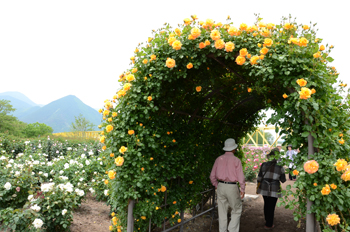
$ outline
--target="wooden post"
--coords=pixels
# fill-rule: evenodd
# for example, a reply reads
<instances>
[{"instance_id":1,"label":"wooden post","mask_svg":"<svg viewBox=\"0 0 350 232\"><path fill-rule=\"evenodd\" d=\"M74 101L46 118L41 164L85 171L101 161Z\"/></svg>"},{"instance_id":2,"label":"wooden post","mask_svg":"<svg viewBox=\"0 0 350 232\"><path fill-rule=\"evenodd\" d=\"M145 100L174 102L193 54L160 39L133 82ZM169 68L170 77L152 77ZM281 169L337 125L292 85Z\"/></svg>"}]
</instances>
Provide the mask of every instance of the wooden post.
<instances>
[{"instance_id":1,"label":"wooden post","mask_svg":"<svg viewBox=\"0 0 350 232\"><path fill-rule=\"evenodd\" d=\"M129 201L128 210L128 217L127 228L127 232L133 232L134 230L134 223L133 210L135 203L134 199Z\"/></svg>"},{"instance_id":2,"label":"wooden post","mask_svg":"<svg viewBox=\"0 0 350 232\"><path fill-rule=\"evenodd\" d=\"M306 217L306 232L317 232L317 229L315 215L314 213L308 214L307 212ZM314 139L310 133L308 136L308 158L311 158L311 155L314 154L314 149L313 145ZM311 210L311 205L312 207L313 202L308 199L307 200L307 210Z\"/></svg>"}]
</instances>

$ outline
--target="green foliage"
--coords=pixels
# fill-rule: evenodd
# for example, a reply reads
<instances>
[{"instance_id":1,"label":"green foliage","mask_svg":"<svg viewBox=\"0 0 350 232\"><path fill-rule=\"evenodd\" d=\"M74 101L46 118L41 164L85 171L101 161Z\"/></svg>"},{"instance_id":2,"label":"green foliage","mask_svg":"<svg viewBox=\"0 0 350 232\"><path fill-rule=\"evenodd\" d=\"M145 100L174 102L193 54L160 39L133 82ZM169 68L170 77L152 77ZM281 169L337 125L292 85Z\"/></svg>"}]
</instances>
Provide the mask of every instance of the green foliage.
<instances>
[{"instance_id":1,"label":"green foliage","mask_svg":"<svg viewBox=\"0 0 350 232\"><path fill-rule=\"evenodd\" d=\"M21 135L21 132L25 124L17 119L17 118L11 115L11 113L15 111L15 110L9 102L8 100L0 100L0 133L7 133L18 136Z\"/></svg>"},{"instance_id":2,"label":"green foliage","mask_svg":"<svg viewBox=\"0 0 350 232\"><path fill-rule=\"evenodd\" d=\"M34 137L38 137L43 136L49 134L51 134L53 131L53 129L49 126L43 123L39 123L37 122L35 123L27 124L24 130L23 131L24 136L28 138Z\"/></svg>"},{"instance_id":3,"label":"green foliage","mask_svg":"<svg viewBox=\"0 0 350 232\"><path fill-rule=\"evenodd\" d=\"M84 132L86 131L90 131L94 130L95 125L88 120L81 114L78 115L80 116L74 116L75 120L75 121L71 123L71 131L75 132L76 131L80 131Z\"/></svg>"}]
</instances>

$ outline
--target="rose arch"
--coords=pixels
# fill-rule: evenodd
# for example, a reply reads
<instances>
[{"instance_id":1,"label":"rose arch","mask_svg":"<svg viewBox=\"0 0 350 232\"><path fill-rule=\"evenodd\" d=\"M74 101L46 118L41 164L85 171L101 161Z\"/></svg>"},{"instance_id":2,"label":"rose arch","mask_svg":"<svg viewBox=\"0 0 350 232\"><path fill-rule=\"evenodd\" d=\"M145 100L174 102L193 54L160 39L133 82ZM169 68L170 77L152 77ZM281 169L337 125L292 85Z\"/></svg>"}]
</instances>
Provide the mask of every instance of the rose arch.
<instances>
[{"instance_id":1,"label":"rose arch","mask_svg":"<svg viewBox=\"0 0 350 232\"><path fill-rule=\"evenodd\" d=\"M216 157L221 155L223 141L229 137L240 140L257 125L263 118L259 111L270 108L276 111L268 121L285 129L278 132L285 135L286 144L301 147L297 162L298 180L295 184L296 192L292 193L289 186L283 195L294 195L296 200L280 202L287 208L294 210L295 221L307 216L307 231L315 231L314 217L327 232L336 227L345 229L349 226L350 168L347 163L349 147L346 141L348 137L348 104L341 96L346 84L337 83L338 72L329 63L334 60L328 55L334 46L322 45L322 39L317 37L314 26L298 24L285 17L280 24L264 24L259 17L251 27L243 23L235 28L229 17L226 24L209 19L204 22L193 16L177 28L172 28L168 25L154 32L154 36L135 50L135 55L131 57L132 67L119 76L123 86L111 100L106 100L102 112L104 121L101 141L105 144L103 155L108 175L109 201L113 211L112 231L127 231L127 208L135 202L133 214L135 230L148 231L149 218L152 218L152 227L160 226L165 218L172 224L178 223L180 218L178 212L186 208L193 208L200 200L194 195L210 185L209 174ZM169 203L166 207L162 207L166 190Z\"/></svg>"}]
</instances>

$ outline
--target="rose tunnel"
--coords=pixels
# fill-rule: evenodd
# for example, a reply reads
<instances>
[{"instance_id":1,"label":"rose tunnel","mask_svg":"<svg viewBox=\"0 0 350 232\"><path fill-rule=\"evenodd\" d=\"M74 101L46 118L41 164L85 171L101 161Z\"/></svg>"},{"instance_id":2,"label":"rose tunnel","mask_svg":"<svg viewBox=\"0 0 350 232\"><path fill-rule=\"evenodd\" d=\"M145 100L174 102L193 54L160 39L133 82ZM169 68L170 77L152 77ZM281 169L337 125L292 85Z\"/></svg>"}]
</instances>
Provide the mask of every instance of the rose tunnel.
<instances>
[{"instance_id":1,"label":"rose tunnel","mask_svg":"<svg viewBox=\"0 0 350 232\"><path fill-rule=\"evenodd\" d=\"M117 216L112 220L113 231L127 230L127 206L133 199L136 203L133 213L135 228L148 232L148 218L152 218L152 228L159 227L165 218L172 224L178 223L180 218L176 212L197 206L199 199L195 194L210 187L209 174L216 158L223 153L222 148L224 140L230 137L239 142L247 133L252 131L262 120L261 109L272 109L276 111L268 121L285 129L280 132L287 135L286 142L298 146L303 145L297 162L302 169L302 163L311 158L319 161L321 169L340 158L345 157L349 147L337 141L345 142L346 134L339 138L339 133L348 129L347 118L347 105L342 103L340 93L344 86L339 89L333 89L332 84L336 83L338 72L327 63L333 60L328 55L332 47L320 47L322 40L317 38L315 30L310 26L302 25L284 20L281 25L265 24L258 19L255 25L249 27L242 23L239 28L234 27L231 22L224 24L209 20L199 23L194 15L192 20L186 19L184 25L174 30L168 25L154 33L145 45L141 44L135 51L135 55L131 59L133 66L119 77L124 86L111 100L106 100L103 112L104 121L102 125L105 129L101 140L105 145L103 155L109 178L109 202ZM306 215L306 197L317 203L311 207L318 221L325 220L327 214L338 211L342 212L342 208L333 209L322 202L322 194L317 195L317 190L311 187L316 178L322 185L332 178L336 178L339 173L334 169L315 173L311 175L304 172L297 183L299 187L294 202L283 204L300 205L294 208L297 220ZM315 231L314 220L309 219L310 224L307 231ZM166 190L168 206L162 207ZM338 181L346 187L347 182ZM339 194L347 195L346 191Z\"/></svg>"}]
</instances>

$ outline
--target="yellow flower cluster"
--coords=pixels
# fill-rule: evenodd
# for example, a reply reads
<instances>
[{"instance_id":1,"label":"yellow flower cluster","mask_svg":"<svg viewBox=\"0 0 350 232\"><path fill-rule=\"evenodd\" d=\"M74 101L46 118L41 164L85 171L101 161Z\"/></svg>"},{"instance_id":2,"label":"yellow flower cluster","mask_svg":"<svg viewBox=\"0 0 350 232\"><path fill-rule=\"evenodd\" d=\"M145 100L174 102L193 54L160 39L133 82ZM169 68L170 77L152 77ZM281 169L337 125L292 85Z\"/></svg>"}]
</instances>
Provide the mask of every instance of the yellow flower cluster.
<instances>
[{"instance_id":1,"label":"yellow flower cluster","mask_svg":"<svg viewBox=\"0 0 350 232\"><path fill-rule=\"evenodd\" d=\"M303 87L302 87L300 92L299 90L300 99L304 99L305 100L309 98L310 98L312 93L310 89L305 87Z\"/></svg>"},{"instance_id":2,"label":"yellow flower cluster","mask_svg":"<svg viewBox=\"0 0 350 232\"><path fill-rule=\"evenodd\" d=\"M346 160L344 159L338 159L336 163L333 165L336 166L337 171L344 171L346 168L348 164Z\"/></svg>"},{"instance_id":3,"label":"yellow flower cluster","mask_svg":"<svg viewBox=\"0 0 350 232\"><path fill-rule=\"evenodd\" d=\"M115 164L118 166L122 166L124 162L124 158L120 156L118 156L115 160Z\"/></svg>"},{"instance_id":4,"label":"yellow flower cluster","mask_svg":"<svg viewBox=\"0 0 350 232\"><path fill-rule=\"evenodd\" d=\"M312 160L308 160L310 161L305 162L304 167L304 169L307 173L312 174L318 171L319 165L317 162L318 161Z\"/></svg>"},{"instance_id":5,"label":"yellow flower cluster","mask_svg":"<svg viewBox=\"0 0 350 232\"><path fill-rule=\"evenodd\" d=\"M123 146L121 146L121 149L120 147L119 152L123 154L127 151L127 147Z\"/></svg>"},{"instance_id":6,"label":"yellow flower cluster","mask_svg":"<svg viewBox=\"0 0 350 232\"><path fill-rule=\"evenodd\" d=\"M323 196L324 195L328 195L331 191L330 187L327 183L326 186L322 188L321 192Z\"/></svg>"},{"instance_id":7,"label":"yellow flower cluster","mask_svg":"<svg viewBox=\"0 0 350 232\"><path fill-rule=\"evenodd\" d=\"M336 214L329 214L326 219L327 223L332 226L336 225L340 223L340 219L338 215Z\"/></svg>"},{"instance_id":8,"label":"yellow flower cluster","mask_svg":"<svg viewBox=\"0 0 350 232\"><path fill-rule=\"evenodd\" d=\"M111 170L109 171L108 172L108 176L111 180L115 179L116 172L112 170Z\"/></svg>"}]
</instances>

